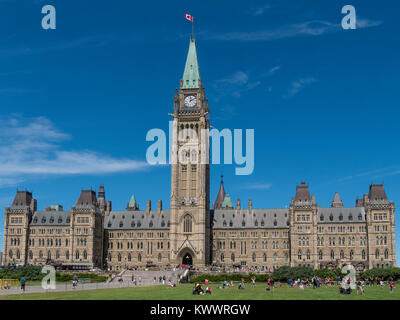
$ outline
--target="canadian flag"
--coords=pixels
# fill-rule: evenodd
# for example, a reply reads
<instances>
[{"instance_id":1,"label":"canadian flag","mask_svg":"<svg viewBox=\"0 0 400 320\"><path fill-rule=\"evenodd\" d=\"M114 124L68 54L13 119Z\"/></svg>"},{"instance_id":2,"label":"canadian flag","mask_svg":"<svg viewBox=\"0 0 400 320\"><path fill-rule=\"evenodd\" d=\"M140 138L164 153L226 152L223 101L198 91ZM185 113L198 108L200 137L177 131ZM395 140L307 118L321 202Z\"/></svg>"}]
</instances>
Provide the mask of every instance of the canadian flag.
<instances>
[{"instance_id":1,"label":"canadian flag","mask_svg":"<svg viewBox=\"0 0 400 320\"><path fill-rule=\"evenodd\" d=\"M185 14L184 17L188 20L192 22L193 22L193 16L189 15L190 14Z\"/></svg>"}]
</instances>

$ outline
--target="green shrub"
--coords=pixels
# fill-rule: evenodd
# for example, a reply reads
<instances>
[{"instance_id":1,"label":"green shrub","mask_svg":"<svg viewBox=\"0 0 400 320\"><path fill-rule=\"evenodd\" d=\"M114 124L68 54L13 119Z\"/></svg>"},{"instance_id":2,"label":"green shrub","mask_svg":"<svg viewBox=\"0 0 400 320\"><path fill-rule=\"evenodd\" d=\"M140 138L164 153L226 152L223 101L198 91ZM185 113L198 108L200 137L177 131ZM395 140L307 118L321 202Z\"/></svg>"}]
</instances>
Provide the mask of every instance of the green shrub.
<instances>
[{"instance_id":1,"label":"green shrub","mask_svg":"<svg viewBox=\"0 0 400 320\"><path fill-rule=\"evenodd\" d=\"M385 268L381 269L381 268L367 270L361 273L360 273L359 277L364 279L367 278L375 278L377 277L382 278L383 276L384 280L396 280L400 279L400 268L397 268L394 267L390 268Z\"/></svg>"},{"instance_id":2,"label":"green shrub","mask_svg":"<svg viewBox=\"0 0 400 320\"><path fill-rule=\"evenodd\" d=\"M28 281L39 281L43 279L47 274L42 273L42 266L34 266L28 265L26 266L22 266L14 268L0 269L0 279L19 279L23 277ZM108 277L90 273L76 273L77 278L87 278L91 279L91 282L102 282L106 281ZM56 281L72 281L74 273L62 273L56 272Z\"/></svg>"},{"instance_id":3,"label":"green shrub","mask_svg":"<svg viewBox=\"0 0 400 320\"><path fill-rule=\"evenodd\" d=\"M282 266L282 267L275 269L273 273L273 278L276 280L283 281L287 281L289 278L294 279L298 279L298 278L302 279L306 278L311 279L314 275L314 270L310 267L298 267Z\"/></svg>"}]
</instances>

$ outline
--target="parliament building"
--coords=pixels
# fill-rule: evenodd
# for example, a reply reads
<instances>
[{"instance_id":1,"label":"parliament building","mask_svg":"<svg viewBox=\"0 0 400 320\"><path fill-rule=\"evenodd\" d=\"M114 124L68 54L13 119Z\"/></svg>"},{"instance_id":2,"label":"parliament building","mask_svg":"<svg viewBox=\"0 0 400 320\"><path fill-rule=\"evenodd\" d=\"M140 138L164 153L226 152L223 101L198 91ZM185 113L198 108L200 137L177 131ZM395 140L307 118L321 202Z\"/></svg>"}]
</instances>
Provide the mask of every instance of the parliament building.
<instances>
[{"instance_id":1,"label":"parliament building","mask_svg":"<svg viewBox=\"0 0 400 320\"><path fill-rule=\"evenodd\" d=\"M234 207L230 194L226 194L222 178L219 191L211 209L210 202L210 165L206 162L200 161L201 157L209 153L209 138L198 134L199 154L179 151L193 138L188 132L209 131L209 107L200 75L195 39L191 39L183 76L173 102L173 125L177 130L173 138L172 155L178 158L183 154L191 158L190 163L178 161L171 163L171 186L170 209L165 210L160 199L154 208L148 199L145 208L141 210L134 196L128 201L125 211L112 211L112 201L107 201L104 186L100 187L97 193L92 190L82 190L75 206L66 212L61 205L52 205L41 211L37 211L37 202L30 191L17 191L12 206L5 208L3 255L2 265L40 265L51 264L70 269L84 269L95 267L111 270L121 270L132 267L142 268L153 266L164 268L185 264L201 267L214 265L228 268L248 267L263 271L272 270L281 266L309 266L315 268L333 268L351 264L360 269L393 267L396 263L395 250L395 204L388 200L383 184L370 184L368 193L355 200L355 207L344 207L339 194L335 193L330 207L320 207L305 181L298 185L286 209L263 209L253 208L252 199L248 200L246 209L238 198Z\"/></svg>"}]
</instances>

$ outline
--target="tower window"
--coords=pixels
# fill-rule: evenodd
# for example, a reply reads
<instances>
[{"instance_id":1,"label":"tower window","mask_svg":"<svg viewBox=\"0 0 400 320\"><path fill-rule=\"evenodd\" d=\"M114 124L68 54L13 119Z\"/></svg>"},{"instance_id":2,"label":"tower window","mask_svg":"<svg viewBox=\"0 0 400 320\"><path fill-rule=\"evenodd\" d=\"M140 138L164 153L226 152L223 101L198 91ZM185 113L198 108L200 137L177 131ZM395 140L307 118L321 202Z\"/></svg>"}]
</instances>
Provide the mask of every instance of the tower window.
<instances>
[{"instance_id":1,"label":"tower window","mask_svg":"<svg viewBox=\"0 0 400 320\"><path fill-rule=\"evenodd\" d=\"M186 215L184 218L184 232L187 233L191 233L192 231L192 217L190 215Z\"/></svg>"}]
</instances>

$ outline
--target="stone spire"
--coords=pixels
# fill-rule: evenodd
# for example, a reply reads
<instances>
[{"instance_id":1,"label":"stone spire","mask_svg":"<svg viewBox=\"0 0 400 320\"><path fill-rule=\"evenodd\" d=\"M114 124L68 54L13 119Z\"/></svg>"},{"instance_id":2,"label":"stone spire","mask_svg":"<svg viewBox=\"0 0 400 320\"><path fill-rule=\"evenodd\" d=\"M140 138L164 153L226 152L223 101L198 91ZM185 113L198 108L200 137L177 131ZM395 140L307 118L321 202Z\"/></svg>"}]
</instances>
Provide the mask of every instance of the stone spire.
<instances>
[{"instance_id":1,"label":"stone spire","mask_svg":"<svg viewBox=\"0 0 400 320\"><path fill-rule=\"evenodd\" d=\"M331 204L331 207L334 208L342 208L343 206L342 200L341 199L338 193L339 192L335 192L333 200Z\"/></svg>"},{"instance_id":2,"label":"stone spire","mask_svg":"<svg viewBox=\"0 0 400 320\"><path fill-rule=\"evenodd\" d=\"M196 43L194 38L191 38L186 62L183 76L182 81L182 85L181 89L196 89L200 88L200 75L198 61L197 56Z\"/></svg>"},{"instance_id":3,"label":"stone spire","mask_svg":"<svg viewBox=\"0 0 400 320\"><path fill-rule=\"evenodd\" d=\"M223 175L221 175L221 182L219 191L216 199L213 206L213 210L217 209L221 209L225 198L226 193L225 192L223 182Z\"/></svg>"}]
</instances>

